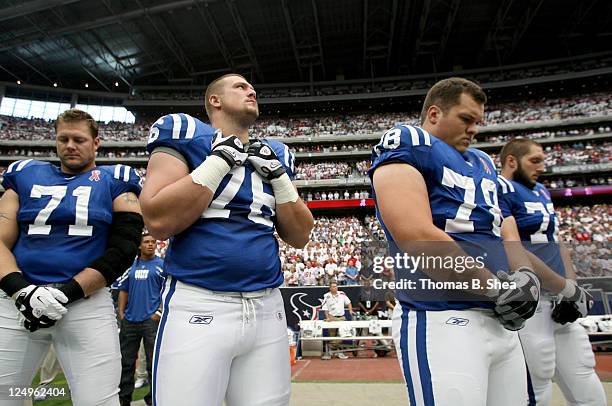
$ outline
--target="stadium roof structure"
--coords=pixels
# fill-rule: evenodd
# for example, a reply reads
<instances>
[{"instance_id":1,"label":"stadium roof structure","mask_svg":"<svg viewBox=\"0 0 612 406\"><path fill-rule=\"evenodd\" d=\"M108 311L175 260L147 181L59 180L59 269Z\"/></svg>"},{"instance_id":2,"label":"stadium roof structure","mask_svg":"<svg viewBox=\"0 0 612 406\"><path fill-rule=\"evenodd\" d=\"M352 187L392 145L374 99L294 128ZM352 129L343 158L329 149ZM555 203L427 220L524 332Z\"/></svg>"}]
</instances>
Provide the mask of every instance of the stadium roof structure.
<instances>
[{"instance_id":1,"label":"stadium roof structure","mask_svg":"<svg viewBox=\"0 0 612 406\"><path fill-rule=\"evenodd\" d=\"M36 85L82 88L86 82L91 89L125 92L128 85L202 85L223 73L240 72L256 83L304 82L343 79L360 79L497 66L611 51L609 44L612 37L612 2L604 0L304 0L94 0L0 0L0 81L20 81Z\"/></svg>"}]
</instances>

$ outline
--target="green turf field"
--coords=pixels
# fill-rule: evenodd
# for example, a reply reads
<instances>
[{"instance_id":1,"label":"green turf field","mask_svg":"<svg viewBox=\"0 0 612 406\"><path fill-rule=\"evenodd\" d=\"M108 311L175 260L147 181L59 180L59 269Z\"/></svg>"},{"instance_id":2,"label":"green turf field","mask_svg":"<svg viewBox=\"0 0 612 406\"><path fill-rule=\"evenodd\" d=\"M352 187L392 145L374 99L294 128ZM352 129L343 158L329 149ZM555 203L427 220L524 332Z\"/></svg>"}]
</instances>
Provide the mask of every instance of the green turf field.
<instances>
[{"instance_id":1,"label":"green turf field","mask_svg":"<svg viewBox=\"0 0 612 406\"><path fill-rule=\"evenodd\" d=\"M291 406L369 406L380 404L387 406L405 406L407 402L406 389L404 383L375 383L369 384L304 382L302 383L292 383L292 389ZM69 406L73 404L68 400L45 400L47 401L34 402L34 406ZM554 384L552 406L561 406L565 403L558 387ZM141 400L148 391L148 387L143 387L134 392L133 400ZM604 382L604 388L608 396L608 401L612 400L612 382ZM53 384L61 385L66 383L63 375L59 374Z\"/></svg>"},{"instance_id":2,"label":"green turf field","mask_svg":"<svg viewBox=\"0 0 612 406\"><path fill-rule=\"evenodd\" d=\"M36 406L72 406L72 402L70 400L60 399L49 399L44 401L40 401L32 402ZM133 401L143 399L148 392L149 388L150 387L146 386L135 390L132 397ZM52 383L52 385L67 385L66 379L62 373L59 373L56 378ZM37 382L39 381L38 374L34 379L32 387L35 387Z\"/></svg>"}]
</instances>

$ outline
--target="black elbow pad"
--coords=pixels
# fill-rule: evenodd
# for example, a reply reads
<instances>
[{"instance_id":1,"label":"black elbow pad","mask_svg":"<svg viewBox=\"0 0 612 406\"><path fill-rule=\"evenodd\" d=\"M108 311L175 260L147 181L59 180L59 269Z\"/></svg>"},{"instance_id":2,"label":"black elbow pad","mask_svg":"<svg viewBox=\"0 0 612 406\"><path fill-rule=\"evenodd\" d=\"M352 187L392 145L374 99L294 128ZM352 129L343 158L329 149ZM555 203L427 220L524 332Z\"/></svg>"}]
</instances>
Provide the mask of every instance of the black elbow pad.
<instances>
[{"instance_id":1,"label":"black elbow pad","mask_svg":"<svg viewBox=\"0 0 612 406\"><path fill-rule=\"evenodd\" d=\"M138 251L144 225L142 215L134 212L115 212L113 215L113 220L109 234L106 251L103 255L95 259L89 266L102 274L107 282L107 286L112 284L125 270L131 266Z\"/></svg>"}]
</instances>

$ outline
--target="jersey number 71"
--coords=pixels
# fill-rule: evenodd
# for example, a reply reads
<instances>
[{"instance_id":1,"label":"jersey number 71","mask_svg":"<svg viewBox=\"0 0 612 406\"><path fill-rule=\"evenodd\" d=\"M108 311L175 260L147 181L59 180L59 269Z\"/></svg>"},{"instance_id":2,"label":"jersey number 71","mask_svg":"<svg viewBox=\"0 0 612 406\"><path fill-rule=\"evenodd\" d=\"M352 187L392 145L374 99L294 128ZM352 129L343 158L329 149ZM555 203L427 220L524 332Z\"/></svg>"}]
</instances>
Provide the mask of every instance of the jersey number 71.
<instances>
[{"instance_id":1,"label":"jersey number 71","mask_svg":"<svg viewBox=\"0 0 612 406\"><path fill-rule=\"evenodd\" d=\"M67 186L53 186L33 185L30 195L31 198L40 198L44 196L51 196L51 198L45 207L39 212L34 221L34 223L29 225L28 230L28 235L49 235L51 230L51 225L46 224L53 211L58 207L67 192ZM70 225L68 229L68 235L75 236L91 236L93 231L93 226L87 225L88 217L88 209L92 186L79 186L73 190L72 195L77 198L76 204L75 223Z\"/></svg>"}]
</instances>

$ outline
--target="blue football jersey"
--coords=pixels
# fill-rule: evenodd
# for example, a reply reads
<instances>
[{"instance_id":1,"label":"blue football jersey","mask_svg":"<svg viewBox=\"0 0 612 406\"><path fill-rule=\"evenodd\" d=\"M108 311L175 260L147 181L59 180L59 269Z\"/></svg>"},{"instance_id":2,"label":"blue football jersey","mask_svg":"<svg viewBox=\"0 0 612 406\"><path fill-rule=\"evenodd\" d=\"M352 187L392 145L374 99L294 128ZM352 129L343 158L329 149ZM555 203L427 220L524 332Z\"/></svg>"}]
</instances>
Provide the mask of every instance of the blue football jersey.
<instances>
[{"instance_id":1,"label":"blue football jersey","mask_svg":"<svg viewBox=\"0 0 612 406\"><path fill-rule=\"evenodd\" d=\"M149 319L159 307L161 299L161 292L165 277L163 269L164 265L164 261L159 257L155 257L150 260L144 260L137 258L127 273L126 277L121 280L119 284L119 289L128 292L128 302L125 311L125 318L131 322L140 322Z\"/></svg>"},{"instance_id":2,"label":"blue football jersey","mask_svg":"<svg viewBox=\"0 0 612 406\"><path fill-rule=\"evenodd\" d=\"M514 216L519 231L520 237L525 247L537 256L552 269L565 278L565 268L561 256L558 244L558 227L559 221L554 209L550 194L544 185L537 183L532 189L520 183L500 176L499 181L500 187L498 191L500 208L504 217Z\"/></svg>"},{"instance_id":3,"label":"blue football jersey","mask_svg":"<svg viewBox=\"0 0 612 406\"><path fill-rule=\"evenodd\" d=\"M387 131L373 150L371 167L369 173L371 179L377 167L390 163L406 163L418 170L422 175L426 183L434 225L444 231L455 240L472 256L485 256L484 264L493 272L500 270L508 270L507 258L500 242L501 215L497 199L497 175L491 158L484 152L471 148L462 153L423 129L415 126L399 125ZM478 296L465 294L466 300L444 300L445 295L441 293L438 298L431 301L415 300L416 293L407 289L396 291L399 301L412 308L423 310L435 310L462 309L476 307L491 307L492 303L478 300ZM428 277L420 271L412 272L400 269L395 272L397 280L407 279L417 281ZM393 256L398 249L393 239L380 215L377 205L376 212L390 245ZM373 194L376 202L376 194L374 189Z\"/></svg>"},{"instance_id":4,"label":"blue football jersey","mask_svg":"<svg viewBox=\"0 0 612 406\"><path fill-rule=\"evenodd\" d=\"M283 281L278 253L279 247L274 235L275 215L275 198L270 184L265 181L247 161L243 166L232 169L223 179L215 193L209 206L195 223L172 238L165 259L165 272L183 282L218 291L251 291L280 286ZM171 114L162 117L152 125L147 147L149 153L160 147L171 148L182 155L191 171L200 165L211 153L211 145L216 129L186 114ZM291 179L294 175L294 156L282 142L261 140L273 149Z\"/></svg>"},{"instance_id":5,"label":"blue football jersey","mask_svg":"<svg viewBox=\"0 0 612 406\"><path fill-rule=\"evenodd\" d=\"M78 175L64 174L58 167L49 163L33 160L25 160L12 163L7 169L2 183L5 189L11 189L19 195L19 209L18 214L19 236L12 250L18 265L26 279L35 284L59 283L67 281L85 268L95 259L103 254L106 249L109 230L113 219L113 200L125 192L132 192L139 196L141 179L133 169L126 165L100 166Z\"/></svg>"},{"instance_id":6,"label":"blue football jersey","mask_svg":"<svg viewBox=\"0 0 612 406\"><path fill-rule=\"evenodd\" d=\"M119 289L119 287L124 280L129 276L129 272L131 268L129 268L120 276L110 285L110 289L113 290Z\"/></svg>"}]
</instances>

